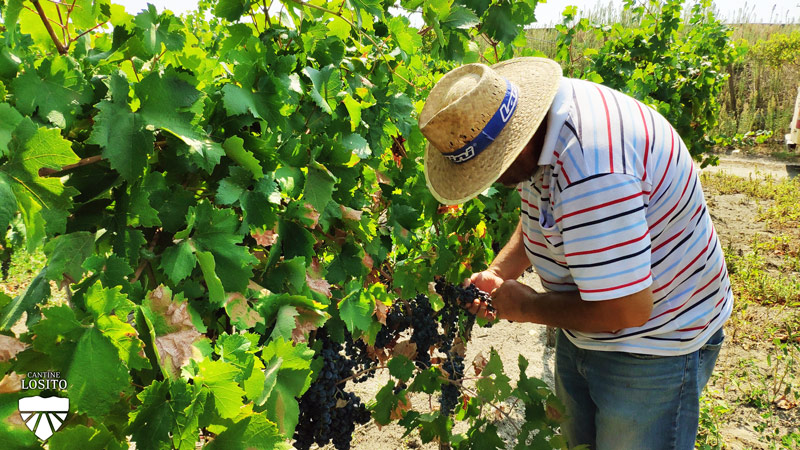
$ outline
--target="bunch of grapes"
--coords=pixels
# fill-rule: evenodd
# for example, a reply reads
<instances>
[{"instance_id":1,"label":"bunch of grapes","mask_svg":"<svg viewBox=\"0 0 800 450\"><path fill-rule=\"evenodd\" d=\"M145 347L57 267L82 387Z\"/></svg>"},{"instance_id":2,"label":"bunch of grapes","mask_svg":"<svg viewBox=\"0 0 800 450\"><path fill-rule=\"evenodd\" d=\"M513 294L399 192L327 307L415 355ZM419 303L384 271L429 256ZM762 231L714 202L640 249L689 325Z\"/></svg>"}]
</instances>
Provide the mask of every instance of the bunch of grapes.
<instances>
[{"instance_id":1,"label":"bunch of grapes","mask_svg":"<svg viewBox=\"0 0 800 450\"><path fill-rule=\"evenodd\" d=\"M453 355L451 354L442 366L447 373L449 382L442 385L440 397L440 411L444 414L450 415L453 411L458 402L460 391L457 383L464 377L464 358L459 355Z\"/></svg>"},{"instance_id":2,"label":"bunch of grapes","mask_svg":"<svg viewBox=\"0 0 800 450\"><path fill-rule=\"evenodd\" d=\"M387 314L386 324L377 334L374 346L379 349L384 348L391 344L396 340L400 333L411 327L411 318L406 314L405 305L402 301L396 301Z\"/></svg>"},{"instance_id":3,"label":"bunch of grapes","mask_svg":"<svg viewBox=\"0 0 800 450\"><path fill-rule=\"evenodd\" d=\"M423 368L430 366L430 358L429 349L441 341L441 336L439 332L439 328L434 311L427 296L423 294L418 294L411 302L411 324L413 328L413 332L411 338L411 342L415 343L417 348L417 356L416 363L418 367Z\"/></svg>"},{"instance_id":4,"label":"bunch of grapes","mask_svg":"<svg viewBox=\"0 0 800 450\"><path fill-rule=\"evenodd\" d=\"M376 361L370 358L368 353L367 344L361 339L354 339L349 331L345 330L345 353L352 367L352 372L364 374L356 377L352 380L358 383L363 382L369 379L373 373L370 369L376 367Z\"/></svg>"},{"instance_id":5,"label":"bunch of grapes","mask_svg":"<svg viewBox=\"0 0 800 450\"><path fill-rule=\"evenodd\" d=\"M453 303L463 307L468 307L472 305L474 300L478 299L484 303L489 312L494 312L495 308L492 305L490 294L481 290L472 283L466 287L448 283L442 278L436 278L435 285L436 292L442 296L446 303Z\"/></svg>"},{"instance_id":6,"label":"bunch of grapes","mask_svg":"<svg viewBox=\"0 0 800 450\"><path fill-rule=\"evenodd\" d=\"M371 415L357 395L343 391L337 386L341 380L352 375L354 365L346 356L341 355L342 345L331 341L326 335L318 336L322 343L320 354L324 362L316 380L299 400L300 417L294 435L296 449L307 450L315 443L322 447L331 441L338 450L348 450L356 424L363 424L369 421Z\"/></svg>"}]
</instances>

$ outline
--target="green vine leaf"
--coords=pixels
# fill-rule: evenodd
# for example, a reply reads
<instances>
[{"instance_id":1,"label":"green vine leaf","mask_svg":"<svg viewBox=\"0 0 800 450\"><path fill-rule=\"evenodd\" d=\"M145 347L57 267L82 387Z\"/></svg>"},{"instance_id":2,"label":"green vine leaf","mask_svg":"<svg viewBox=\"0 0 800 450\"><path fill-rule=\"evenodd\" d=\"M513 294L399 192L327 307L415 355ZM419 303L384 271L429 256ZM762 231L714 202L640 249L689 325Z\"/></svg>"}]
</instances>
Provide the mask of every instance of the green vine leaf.
<instances>
[{"instance_id":1,"label":"green vine leaf","mask_svg":"<svg viewBox=\"0 0 800 450\"><path fill-rule=\"evenodd\" d=\"M254 154L244 148L244 140L235 136L227 139L222 145L228 157L232 159L240 165L249 170L252 174L254 179L258 180L264 176L263 171L258 160L252 155Z\"/></svg>"},{"instance_id":2,"label":"green vine leaf","mask_svg":"<svg viewBox=\"0 0 800 450\"><path fill-rule=\"evenodd\" d=\"M94 424L91 428L84 425L78 425L60 429L48 441L48 448L54 450L74 450L78 442L82 450L124 450L128 448L127 444L120 441L102 424Z\"/></svg>"},{"instance_id":3,"label":"green vine leaf","mask_svg":"<svg viewBox=\"0 0 800 450\"><path fill-rule=\"evenodd\" d=\"M241 375L241 371L231 364L219 360L215 361L206 359L198 364L198 373L194 383L198 383L208 388L213 402L214 408L221 419L230 419L236 417L239 413L243 405L244 390L233 380Z\"/></svg>"},{"instance_id":4,"label":"green vine leaf","mask_svg":"<svg viewBox=\"0 0 800 450\"><path fill-rule=\"evenodd\" d=\"M9 151L8 145L11 141L13 132L24 118L19 112L10 105L6 103L0 103L0 157L8 155Z\"/></svg>"},{"instance_id":5,"label":"green vine leaf","mask_svg":"<svg viewBox=\"0 0 800 450\"><path fill-rule=\"evenodd\" d=\"M82 266L84 262L94 251L95 238L90 232L77 232L58 236L48 242L44 247L44 251L48 258L48 279L56 281L61 281L65 275L74 280L79 280L83 278L84 269Z\"/></svg>"},{"instance_id":6,"label":"green vine leaf","mask_svg":"<svg viewBox=\"0 0 800 450\"><path fill-rule=\"evenodd\" d=\"M23 294L19 295L0 312L0 330L9 330L21 317L24 312L30 313L38 304L42 303L50 297L50 287L47 274L48 271L46 266L32 281Z\"/></svg>"},{"instance_id":7,"label":"green vine leaf","mask_svg":"<svg viewBox=\"0 0 800 450\"><path fill-rule=\"evenodd\" d=\"M173 283L178 284L190 275L196 266L198 261L189 242L185 241L173 246L169 247L162 253L160 267L167 275Z\"/></svg>"},{"instance_id":8,"label":"green vine leaf","mask_svg":"<svg viewBox=\"0 0 800 450\"><path fill-rule=\"evenodd\" d=\"M102 101L94 107L99 110L89 142L103 147L103 157L108 159L111 167L118 171L126 180L133 181L141 177L147 164L148 155L152 152L155 139L153 133L145 128L146 123L140 114L132 112L128 104L128 95L129 89L128 82L122 73L112 74L111 85L112 101Z\"/></svg>"},{"instance_id":9,"label":"green vine leaf","mask_svg":"<svg viewBox=\"0 0 800 450\"><path fill-rule=\"evenodd\" d=\"M206 448L213 450L232 449L285 450L289 450L292 448L279 431L275 423L271 422L263 412L259 414L250 414L242 417L215 438Z\"/></svg>"},{"instance_id":10,"label":"green vine leaf","mask_svg":"<svg viewBox=\"0 0 800 450\"><path fill-rule=\"evenodd\" d=\"M65 187L59 178L44 178L39 176L40 169L50 169L59 170L66 165L76 163L79 159L72 150L70 142L62 138L57 129L37 128L30 119L25 118L15 130L15 142L12 146L8 162L0 167L0 175L12 188L25 225L27 248L31 250L39 245L45 238L47 234L63 233L66 227L66 220L72 205L72 197L76 192L74 188Z\"/></svg>"},{"instance_id":11,"label":"green vine leaf","mask_svg":"<svg viewBox=\"0 0 800 450\"><path fill-rule=\"evenodd\" d=\"M131 380L127 368L120 361L117 350L111 342L103 335L98 328L87 328L78 342L72 362L67 373L68 391L71 408L80 413L99 419L108 414L113 408L130 389ZM103 379L104 383L96 383L96 379Z\"/></svg>"},{"instance_id":12,"label":"green vine leaf","mask_svg":"<svg viewBox=\"0 0 800 450\"><path fill-rule=\"evenodd\" d=\"M51 123L60 128L67 128L71 126L83 105L89 102L92 97L91 89L84 76L77 62L68 57L56 56L51 58L42 60L36 69L28 68L24 73L13 80L11 86L16 95L16 107L19 112L25 115L31 115L35 113L41 120Z\"/></svg>"}]
</instances>

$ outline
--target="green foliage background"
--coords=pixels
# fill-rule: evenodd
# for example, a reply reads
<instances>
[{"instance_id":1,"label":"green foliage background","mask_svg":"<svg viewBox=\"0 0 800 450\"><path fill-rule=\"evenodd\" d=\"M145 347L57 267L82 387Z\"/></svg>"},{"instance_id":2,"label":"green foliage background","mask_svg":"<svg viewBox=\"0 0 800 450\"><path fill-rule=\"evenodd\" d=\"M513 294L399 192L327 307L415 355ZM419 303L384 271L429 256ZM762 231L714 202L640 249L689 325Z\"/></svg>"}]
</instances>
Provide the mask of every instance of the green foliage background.
<instances>
[{"instance_id":1,"label":"green foliage background","mask_svg":"<svg viewBox=\"0 0 800 450\"><path fill-rule=\"evenodd\" d=\"M394 2L374 0L282 1L280 14L266 14L269 4L248 0L201 1L197 13L179 18L151 7L133 16L106 0L63 2L8 0L0 4L4 26L0 39L0 218L5 250L44 248L49 264L16 299L0 294L0 329L7 337L22 317L27 330L19 338L27 349L0 363L0 374L60 370L68 382L72 415L49 443L49 448L126 448L128 438L142 448L193 449L201 431L212 438L209 448L286 448L298 419L297 399L315 378L313 330L322 327L337 340L362 339L371 344L380 328L375 307L425 291L436 274L456 282L485 267L514 228L519 200L512 191L493 188L460 208L441 208L428 192L420 164L425 144L415 121L428 90L442 74L461 63L485 62L539 54L527 48L524 26L535 21L536 0L409 0L390 10ZM682 119L687 111L702 118L701 131L713 121L715 87L725 75L704 76L701 83L679 84L678 72L691 70L661 53L727 52L726 32L708 15L703 49L672 46L669 16L681 3L673 0L650 26L663 39L629 54L626 45L639 42L633 35L597 54L594 71L617 88L623 79L631 92ZM521 377L513 391L498 359L492 357L475 397L456 416L471 423L468 432L453 436L451 417L412 411L402 421L409 429L419 428L424 439L439 439L459 448L504 445L481 405L514 396L523 400L529 416L516 448L551 448L565 445L552 433L558 422L557 403L541 381L524 378L525 358L520 358ZM37 392L0 393L0 440L9 448L41 448L32 433L9 422L19 397ZM372 415L382 423L399 401L392 380L380 393ZM410 390L433 392L442 384L436 367L415 372ZM67 303L49 302L52 281L67 292ZM425 26L416 30L403 14L419 11ZM600 68L623 63L632 72L606 73ZM408 381L411 375L400 369L391 372L394 379Z\"/></svg>"}]
</instances>

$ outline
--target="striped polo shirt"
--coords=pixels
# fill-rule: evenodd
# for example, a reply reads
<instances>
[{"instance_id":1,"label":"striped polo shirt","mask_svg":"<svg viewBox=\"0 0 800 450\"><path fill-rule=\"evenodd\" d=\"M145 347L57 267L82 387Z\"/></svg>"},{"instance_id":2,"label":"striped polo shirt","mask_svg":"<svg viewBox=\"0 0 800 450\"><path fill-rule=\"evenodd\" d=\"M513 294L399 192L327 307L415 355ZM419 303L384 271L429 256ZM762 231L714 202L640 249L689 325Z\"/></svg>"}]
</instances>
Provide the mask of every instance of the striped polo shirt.
<instances>
[{"instance_id":1,"label":"striped polo shirt","mask_svg":"<svg viewBox=\"0 0 800 450\"><path fill-rule=\"evenodd\" d=\"M651 287L654 303L651 318L644 326L619 330L613 333L588 333L564 330L569 339L579 348L658 355L676 355L689 353L700 348L732 313L732 292L721 246L710 218L696 169L685 145L668 121L648 106L630 97L598 84L582 80L564 78L548 115L548 125L538 169L530 179L517 185L522 201L521 213L523 236L528 257L548 290L557 291L579 290L582 300L597 301L619 298Z\"/></svg>"}]
</instances>

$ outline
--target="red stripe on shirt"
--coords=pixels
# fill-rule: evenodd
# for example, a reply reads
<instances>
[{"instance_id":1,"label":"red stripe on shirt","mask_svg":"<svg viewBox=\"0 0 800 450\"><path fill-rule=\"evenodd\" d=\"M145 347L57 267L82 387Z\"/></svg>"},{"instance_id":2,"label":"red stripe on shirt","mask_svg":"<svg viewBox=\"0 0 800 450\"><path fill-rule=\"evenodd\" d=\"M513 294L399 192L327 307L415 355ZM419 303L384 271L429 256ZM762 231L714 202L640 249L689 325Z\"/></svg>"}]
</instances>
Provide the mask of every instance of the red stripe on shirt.
<instances>
[{"instance_id":1,"label":"red stripe on shirt","mask_svg":"<svg viewBox=\"0 0 800 450\"><path fill-rule=\"evenodd\" d=\"M718 277L721 275L723 270L724 270L725 266L723 265L717 275L710 280L707 284L698 289L681 305L663 312L652 318L650 320L656 319L664 315L669 313L674 312L682 308L693 298L700 292L701 292L711 284L712 282L717 281Z\"/></svg>"},{"instance_id":2,"label":"red stripe on shirt","mask_svg":"<svg viewBox=\"0 0 800 450\"><path fill-rule=\"evenodd\" d=\"M563 167L563 161L559 160L556 163L562 167L561 175L562 173L568 185L572 183L571 182L566 172Z\"/></svg>"},{"instance_id":3,"label":"red stripe on shirt","mask_svg":"<svg viewBox=\"0 0 800 450\"><path fill-rule=\"evenodd\" d=\"M628 245L639 241L645 238L649 233L649 229L641 236L628 241L623 242L602 248L597 249L571 253L565 254L565 257L569 257L581 255L598 253L612 249Z\"/></svg>"},{"instance_id":4,"label":"red stripe on shirt","mask_svg":"<svg viewBox=\"0 0 800 450\"><path fill-rule=\"evenodd\" d=\"M671 145L670 154L669 158L667 162L667 166L664 171L664 173L660 181L657 186L653 191L653 193L658 192L660 188L666 177L673 156L674 150L674 129L670 128L671 140Z\"/></svg>"},{"instance_id":5,"label":"red stripe on shirt","mask_svg":"<svg viewBox=\"0 0 800 450\"><path fill-rule=\"evenodd\" d=\"M706 325L688 328L685 328L676 330L676 331L681 332L685 332L699 330L706 329L711 322L712 321L710 321L705 324Z\"/></svg>"},{"instance_id":6,"label":"red stripe on shirt","mask_svg":"<svg viewBox=\"0 0 800 450\"><path fill-rule=\"evenodd\" d=\"M636 102L637 106L639 109L643 123L645 133L646 137L646 142L644 154L644 160L643 164L644 168L642 179L646 179L647 169L647 162L649 150L649 131L647 127L646 119L645 119L641 105L637 100Z\"/></svg>"},{"instance_id":7,"label":"red stripe on shirt","mask_svg":"<svg viewBox=\"0 0 800 450\"><path fill-rule=\"evenodd\" d=\"M530 203L526 200L524 198L520 198L522 199L520 200L528 206L538 211L539 209L538 207Z\"/></svg>"},{"instance_id":8,"label":"red stripe on shirt","mask_svg":"<svg viewBox=\"0 0 800 450\"><path fill-rule=\"evenodd\" d=\"M533 240L523 231L523 236L531 243L538 246L545 248L547 248L548 247L544 244Z\"/></svg>"},{"instance_id":9,"label":"red stripe on shirt","mask_svg":"<svg viewBox=\"0 0 800 450\"><path fill-rule=\"evenodd\" d=\"M684 268L677 273L668 283L652 291L655 293L671 285L677 278L679 276L689 268L693 266L693 265L701 256L705 254L707 250L714 235L710 233L711 235L709 239L705 248L699 252L695 258L690 262L684 266Z\"/></svg>"},{"instance_id":10,"label":"red stripe on shirt","mask_svg":"<svg viewBox=\"0 0 800 450\"><path fill-rule=\"evenodd\" d=\"M666 218L670 216L675 209L681 204L681 200L683 199L688 187L693 181L693 172L694 164L690 164L690 172L683 190L680 197L674 204L670 210L660 218L653 223L650 228L653 229L661 222Z\"/></svg>"},{"instance_id":11,"label":"red stripe on shirt","mask_svg":"<svg viewBox=\"0 0 800 450\"><path fill-rule=\"evenodd\" d=\"M647 276L639 280L634 281L621 285L608 288L588 290L582 289L578 289L582 293L593 293L606 292L615 290L631 286L642 282L648 279L652 274L650 271Z\"/></svg>"},{"instance_id":12,"label":"red stripe on shirt","mask_svg":"<svg viewBox=\"0 0 800 450\"><path fill-rule=\"evenodd\" d=\"M572 216L599 209L615 204L620 203L640 196L645 192L641 192L622 198L618 199L598 205L569 213L565 214L560 217L556 219L556 223L560 222L562 219L567 218Z\"/></svg>"},{"instance_id":13,"label":"red stripe on shirt","mask_svg":"<svg viewBox=\"0 0 800 450\"><path fill-rule=\"evenodd\" d=\"M652 251L654 252L684 233L688 227L684 227L683 229L674 235L657 245L653 247ZM690 223L697 215L702 209L702 205L699 205L695 213L689 220ZM652 231L652 228L649 229Z\"/></svg>"},{"instance_id":14,"label":"red stripe on shirt","mask_svg":"<svg viewBox=\"0 0 800 450\"><path fill-rule=\"evenodd\" d=\"M599 86L595 86L600 94L604 106L607 122L607 128L608 138L609 152L610 172L614 173L613 149L613 145L611 128L610 115L608 106L605 97L602 92Z\"/></svg>"}]
</instances>

